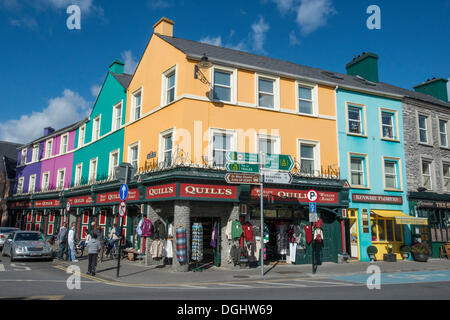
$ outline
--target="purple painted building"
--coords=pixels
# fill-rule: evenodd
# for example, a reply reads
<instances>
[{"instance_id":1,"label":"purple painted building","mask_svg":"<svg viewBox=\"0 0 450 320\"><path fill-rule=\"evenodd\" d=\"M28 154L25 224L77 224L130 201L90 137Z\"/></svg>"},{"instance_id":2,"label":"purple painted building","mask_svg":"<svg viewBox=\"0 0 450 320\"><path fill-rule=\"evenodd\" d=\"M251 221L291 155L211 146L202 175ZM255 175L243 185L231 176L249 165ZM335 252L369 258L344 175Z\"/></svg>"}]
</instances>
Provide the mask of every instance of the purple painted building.
<instances>
[{"instance_id":1,"label":"purple painted building","mask_svg":"<svg viewBox=\"0 0 450 320\"><path fill-rule=\"evenodd\" d=\"M69 188L71 183L73 160L73 155L76 133L78 122L74 124L57 131L49 127L44 129L44 136L29 143L19 148L15 190L14 188L14 194L28 194L53 190Z\"/></svg>"}]
</instances>

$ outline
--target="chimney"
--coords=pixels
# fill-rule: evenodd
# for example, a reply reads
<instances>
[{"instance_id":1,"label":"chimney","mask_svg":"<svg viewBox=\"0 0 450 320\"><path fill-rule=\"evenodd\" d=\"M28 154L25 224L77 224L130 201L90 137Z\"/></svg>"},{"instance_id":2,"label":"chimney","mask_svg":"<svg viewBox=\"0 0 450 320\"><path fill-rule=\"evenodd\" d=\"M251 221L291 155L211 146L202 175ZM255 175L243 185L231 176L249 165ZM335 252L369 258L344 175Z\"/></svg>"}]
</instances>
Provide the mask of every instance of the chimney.
<instances>
[{"instance_id":1,"label":"chimney","mask_svg":"<svg viewBox=\"0 0 450 320\"><path fill-rule=\"evenodd\" d=\"M154 30L154 33L157 33L161 35L166 36L173 37L173 30L174 22L164 17L163 17L153 26Z\"/></svg>"},{"instance_id":2,"label":"chimney","mask_svg":"<svg viewBox=\"0 0 450 320\"><path fill-rule=\"evenodd\" d=\"M434 97L445 102L448 102L448 91L447 84L448 80L447 79L439 78L433 78L430 80L428 79L427 81L414 87L415 91L418 92L426 94Z\"/></svg>"},{"instance_id":3,"label":"chimney","mask_svg":"<svg viewBox=\"0 0 450 320\"><path fill-rule=\"evenodd\" d=\"M114 73L119 74L123 74L124 72L124 64L123 62L118 60L114 60L110 66L109 65L109 70Z\"/></svg>"},{"instance_id":4,"label":"chimney","mask_svg":"<svg viewBox=\"0 0 450 320\"><path fill-rule=\"evenodd\" d=\"M45 128L44 129L44 136L47 136L53 133L54 131L55 133L55 129L51 127L47 127Z\"/></svg>"},{"instance_id":5,"label":"chimney","mask_svg":"<svg viewBox=\"0 0 450 320\"><path fill-rule=\"evenodd\" d=\"M347 74L354 76L359 76L369 81L377 83L379 82L378 69L378 55L368 52L364 52L363 54L358 56L354 58L352 62L348 63L346 66Z\"/></svg>"}]
</instances>

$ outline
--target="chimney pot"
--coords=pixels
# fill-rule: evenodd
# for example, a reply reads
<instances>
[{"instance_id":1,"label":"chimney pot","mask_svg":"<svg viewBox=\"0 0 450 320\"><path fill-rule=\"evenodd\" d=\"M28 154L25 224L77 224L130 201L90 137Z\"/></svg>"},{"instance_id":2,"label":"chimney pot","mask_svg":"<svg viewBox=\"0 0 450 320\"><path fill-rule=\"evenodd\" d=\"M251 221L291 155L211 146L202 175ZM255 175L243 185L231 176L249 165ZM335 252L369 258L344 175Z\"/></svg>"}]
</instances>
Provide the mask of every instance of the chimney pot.
<instances>
[{"instance_id":1,"label":"chimney pot","mask_svg":"<svg viewBox=\"0 0 450 320\"><path fill-rule=\"evenodd\" d=\"M171 20L167 18L163 17L153 26L154 30L154 34L155 33L166 36L173 37L173 27L175 23Z\"/></svg>"}]
</instances>

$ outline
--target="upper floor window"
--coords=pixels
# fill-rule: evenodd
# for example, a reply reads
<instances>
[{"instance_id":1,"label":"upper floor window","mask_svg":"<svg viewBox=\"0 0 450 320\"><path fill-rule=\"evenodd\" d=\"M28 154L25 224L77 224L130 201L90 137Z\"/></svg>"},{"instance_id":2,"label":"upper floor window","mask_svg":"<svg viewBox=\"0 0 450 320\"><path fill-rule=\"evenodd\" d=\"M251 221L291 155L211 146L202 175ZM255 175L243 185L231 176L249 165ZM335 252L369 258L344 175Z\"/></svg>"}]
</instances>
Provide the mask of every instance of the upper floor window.
<instances>
[{"instance_id":1,"label":"upper floor window","mask_svg":"<svg viewBox=\"0 0 450 320\"><path fill-rule=\"evenodd\" d=\"M120 129L122 122L122 102L120 102L120 103L114 106L113 109L113 123L112 130L114 131Z\"/></svg>"},{"instance_id":2,"label":"upper floor window","mask_svg":"<svg viewBox=\"0 0 450 320\"><path fill-rule=\"evenodd\" d=\"M348 132L352 134L363 135L364 133L363 126L364 128L363 119L363 110L362 108L357 106L349 105L348 108L348 114L347 112L348 120Z\"/></svg>"},{"instance_id":3,"label":"upper floor window","mask_svg":"<svg viewBox=\"0 0 450 320\"><path fill-rule=\"evenodd\" d=\"M142 90L139 90L139 91L133 94L132 105L132 113L131 117L132 121L134 121L140 119L141 115L142 99Z\"/></svg>"},{"instance_id":4,"label":"upper floor window","mask_svg":"<svg viewBox=\"0 0 450 320\"><path fill-rule=\"evenodd\" d=\"M279 137L263 135L258 135L257 138L257 153L274 154L280 154L280 141Z\"/></svg>"},{"instance_id":5,"label":"upper floor window","mask_svg":"<svg viewBox=\"0 0 450 320\"><path fill-rule=\"evenodd\" d=\"M109 178L113 179L114 177L115 179L115 171L116 169L119 165L119 150L117 150L110 153L109 170Z\"/></svg>"},{"instance_id":6,"label":"upper floor window","mask_svg":"<svg viewBox=\"0 0 450 320\"><path fill-rule=\"evenodd\" d=\"M22 194L23 192L24 181L24 177L20 177L18 180L17 188L17 192L18 194Z\"/></svg>"},{"instance_id":7,"label":"upper floor window","mask_svg":"<svg viewBox=\"0 0 450 320\"><path fill-rule=\"evenodd\" d=\"M162 159L164 167L169 167L172 165L173 145L173 131L171 130L168 132L162 133L161 136L161 146L160 150L162 151Z\"/></svg>"},{"instance_id":8,"label":"upper floor window","mask_svg":"<svg viewBox=\"0 0 450 320\"><path fill-rule=\"evenodd\" d=\"M163 100L162 104L165 105L169 104L175 100L176 88L176 66L166 71L163 75Z\"/></svg>"},{"instance_id":9,"label":"upper floor window","mask_svg":"<svg viewBox=\"0 0 450 320\"><path fill-rule=\"evenodd\" d=\"M28 193L34 193L35 191L36 179L36 175L31 175L30 177L28 189Z\"/></svg>"},{"instance_id":10,"label":"upper floor window","mask_svg":"<svg viewBox=\"0 0 450 320\"><path fill-rule=\"evenodd\" d=\"M448 146L447 121L441 120L439 120L439 124L440 140L440 146L443 147L448 147Z\"/></svg>"},{"instance_id":11,"label":"upper floor window","mask_svg":"<svg viewBox=\"0 0 450 320\"><path fill-rule=\"evenodd\" d=\"M385 188L388 189L396 189L396 190L400 189L400 184L398 175L399 167L398 162L397 160L387 159L389 160L384 160L384 164L385 184Z\"/></svg>"},{"instance_id":12,"label":"upper floor window","mask_svg":"<svg viewBox=\"0 0 450 320\"><path fill-rule=\"evenodd\" d=\"M307 114L311 115L314 113L313 106L313 88L304 86L298 86L298 103L299 113Z\"/></svg>"},{"instance_id":13,"label":"upper floor window","mask_svg":"<svg viewBox=\"0 0 450 320\"><path fill-rule=\"evenodd\" d=\"M300 171L303 173L313 174L320 166L319 154L319 144L315 142L305 141L300 141L299 144Z\"/></svg>"},{"instance_id":14,"label":"upper floor window","mask_svg":"<svg viewBox=\"0 0 450 320\"><path fill-rule=\"evenodd\" d=\"M49 189L50 173L51 172L47 172L43 173L42 179L42 183L41 190L43 191L47 191Z\"/></svg>"},{"instance_id":15,"label":"upper floor window","mask_svg":"<svg viewBox=\"0 0 450 320\"><path fill-rule=\"evenodd\" d=\"M80 127L79 132L78 143L78 147L82 147L83 146L85 141L85 137L86 125L84 125Z\"/></svg>"},{"instance_id":16,"label":"upper floor window","mask_svg":"<svg viewBox=\"0 0 450 320\"><path fill-rule=\"evenodd\" d=\"M47 140L46 143L45 154L45 158L50 158L52 155L53 140Z\"/></svg>"},{"instance_id":17,"label":"upper floor window","mask_svg":"<svg viewBox=\"0 0 450 320\"><path fill-rule=\"evenodd\" d=\"M395 114L391 112L383 111L382 110L381 114L382 138L389 139L394 139L396 138L395 133L395 129L394 125L395 121Z\"/></svg>"},{"instance_id":18,"label":"upper floor window","mask_svg":"<svg viewBox=\"0 0 450 320\"><path fill-rule=\"evenodd\" d=\"M227 102L231 102L232 98L232 74L231 72L214 69L214 82L213 95L213 99Z\"/></svg>"},{"instance_id":19,"label":"upper floor window","mask_svg":"<svg viewBox=\"0 0 450 320\"><path fill-rule=\"evenodd\" d=\"M421 170L422 168L422 186L428 190L432 190L433 185L432 182L432 161L422 159Z\"/></svg>"},{"instance_id":20,"label":"upper floor window","mask_svg":"<svg viewBox=\"0 0 450 320\"><path fill-rule=\"evenodd\" d=\"M366 187L368 186L366 176L366 156L361 156L355 155L350 157L350 169L351 183L352 187Z\"/></svg>"},{"instance_id":21,"label":"upper floor window","mask_svg":"<svg viewBox=\"0 0 450 320\"><path fill-rule=\"evenodd\" d=\"M273 109L275 108L275 80L267 78L262 77L258 77L258 106Z\"/></svg>"},{"instance_id":22,"label":"upper floor window","mask_svg":"<svg viewBox=\"0 0 450 320\"><path fill-rule=\"evenodd\" d=\"M26 164L27 154L27 148L23 149L22 148L21 157L20 165L24 165Z\"/></svg>"},{"instance_id":23,"label":"upper floor window","mask_svg":"<svg viewBox=\"0 0 450 320\"><path fill-rule=\"evenodd\" d=\"M89 175L89 183L92 183L96 181L97 177L97 158L90 160Z\"/></svg>"},{"instance_id":24,"label":"upper floor window","mask_svg":"<svg viewBox=\"0 0 450 320\"><path fill-rule=\"evenodd\" d=\"M443 163L443 178L444 188L442 188L446 191L450 191L450 164L448 163Z\"/></svg>"},{"instance_id":25,"label":"upper floor window","mask_svg":"<svg viewBox=\"0 0 450 320\"><path fill-rule=\"evenodd\" d=\"M215 166L224 167L226 164L226 153L229 151L233 151L233 134L224 132L213 132L213 140L212 147L213 145L212 153L213 165Z\"/></svg>"},{"instance_id":26,"label":"upper floor window","mask_svg":"<svg viewBox=\"0 0 450 320\"><path fill-rule=\"evenodd\" d=\"M134 145L129 146L129 153L128 158L129 156L129 161L134 168L137 169L138 169L139 161L139 143L132 144Z\"/></svg>"},{"instance_id":27,"label":"upper floor window","mask_svg":"<svg viewBox=\"0 0 450 320\"><path fill-rule=\"evenodd\" d=\"M75 186L79 186L81 184L82 172L82 163L81 163L77 165L75 171Z\"/></svg>"},{"instance_id":28,"label":"upper floor window","mask_svg":"<svg viewBox=\"0 0 450 320\"><path fill-rule=\"evenodd\" d=\"M421 115L420 114L418 119L419 123L419 141L422 143L428 144L428 117Z\"/></svg>"},{"instance_id":29,"label":"upper floor window","mask_svg":"<svg viewBox=\"0 0 450 320\"><path fill-rule=\"evenodd\" d=\"M37 145L33 147L32 161L35 162L39 161L39 145Z\"/></svg>"},{"instance_id":30,"label":"upper floor window","mask_svg":"<svg viewBox=\"0 0 450 320\"><path fill-rule=\"evenodd\" d=\"M64 189L65 171L65 169L59 169L57 175L57 189L59 190Z\"/></svg>"},{"instance_id":31,"label":"upper floor window","mask_svg":"<svg viewBox=\"0 0 450 320\"><path fill-rule=\"evenodd\" d=\"M61 136L61 140L60 153L63 154L67 153L68 149L68 142L69 136L68 134Z\"/></svg>"},{"instance_id":32,"label":"upper floor window","mask_svg":"<svg viewBox=\"0 0 450 320\"><path fill-rule=\"evenodd\" d=\"M93 120L92 138L92 141L95 141L99 139L100 137L100 123L101 117L99 116Z\"/></svg>"}]
</instances>

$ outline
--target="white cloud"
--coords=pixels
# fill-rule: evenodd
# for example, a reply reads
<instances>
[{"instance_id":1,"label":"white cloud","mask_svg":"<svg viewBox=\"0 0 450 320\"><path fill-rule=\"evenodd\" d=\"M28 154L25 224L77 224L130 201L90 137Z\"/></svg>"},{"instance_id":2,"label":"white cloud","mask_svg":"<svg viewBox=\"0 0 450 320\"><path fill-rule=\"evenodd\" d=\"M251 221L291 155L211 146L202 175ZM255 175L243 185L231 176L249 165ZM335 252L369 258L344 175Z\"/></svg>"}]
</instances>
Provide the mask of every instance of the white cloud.
<instances>
[{"instance_id":1,"label":"white cloud","mask_svg":"<svg viewBox=\"0 0 450 320\"><path fill-rule=\"evenodd\" d=\"M327 24L327 19L331 16L336 14L337 12L334 8L331 0L300 0L300 5L297 10L297 16L296 20L301 29L302 35L307 35L311 33L317 29Z\"/></svg>"},{"instance_id":2,"label":"white cloud","mask_svg":"<svg viewBox=\"0 0 450 320\"><path fill-rule=\"evenodd\" d=\"M290 45L294 46L300 44L300 40L297 37L294 30L292 30L289 35L289 41Z\"/></svg>"},{"instance_id":3,"label":"white cloud","mask_svg":"<svg viewBox=\"0 0 450 320\"><path fill-rule=\"evenodd\" d=\"M46 108L39 112L32 112L31 115L23 115L18 119L0 122L0 140L21 143L26 143L43 136L43 128L50 126L58 130L79 120L89 115L90 109L90 103L81 97L79 94L68 89L65 89L62 96L50 99Z\"/></svg>"},{"instance_id":4,"label":"white cloud","mask_svg":"<svg viewBox=\"0 0 450 320\"><path fill-rule=\"evenodd\" d=\"M216 46L222 46L222 37L220 36L214 37L206 36L199 40L199 42L200 42Z\"/></svg>"},{"instance_id":5,"label":"white cloud","mask_svg":"<svg viewBox=\"0 0 450 320\"><path fill-rule=\"evenodd\" d=\"M252 31L251 37L253 48L256 52L263 53L265 53L264 46L267 31L271 28L269 26L266 22L265 24L264 18L260 15L259 17L259 21L258 21L251 25Z\"/></svg>"},{"instance_id":6,"label":"white cloud","mask_svg":"<svg viewBox=\"0 0 450 320\"><path fill-rule=\"evenodd\" d=\"M171 5L172 4L168 2L170 1L162 0L149 0L148 3L148 5L154 9L165 9L170 7Z\"/></svg>"},{"instance_id":7,"label":"white cloud","mask_svg":"<svg viewBox=\"0 0 450 320\"><path fill-rule=\"evenodd\" d=\"M10 18L9 21L10 25L21 28L20 27L32 29L36 29L38 26L36 21L34 18L24 17L22 18L16 19Z\"/></svg>"},{"instance_id":8,"label":"white cloud","mask_svg":"<svg viewBox=\"0 0 450 320\"><path fill-rule=\"evenodd\" d=\"M136 68L138 63L139 62L135 60L131 51L132 50L129 50L122 52L121 56L123 61L124 61L124 72L128 74L134 74Z\"/></svg>"},{"instance_id":9,"label":"white cloud","mask_svg":"<svg viewBox=\"0 0 450 320\"><path fill-rule=\"evenodd\" d=\"M285 14L292 10L294 6L294 0L272 0L277 6L278 10L283 14Z\"/></svg>"},{"instance_id":10,"label":"white cloud","mask_svg":"<svg viewBox=\"0 0 450 320\"><path fill-rule=\"evenodd\" d=\"M99 94L102 87L102 85L92 85L90 89L91 89L91 93L94 98L97 98L98 94Z\"/></svg>"}]
</instances>

